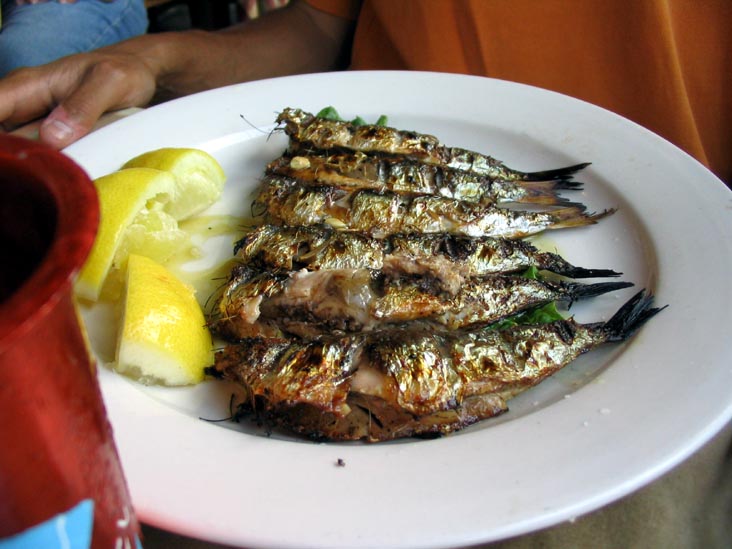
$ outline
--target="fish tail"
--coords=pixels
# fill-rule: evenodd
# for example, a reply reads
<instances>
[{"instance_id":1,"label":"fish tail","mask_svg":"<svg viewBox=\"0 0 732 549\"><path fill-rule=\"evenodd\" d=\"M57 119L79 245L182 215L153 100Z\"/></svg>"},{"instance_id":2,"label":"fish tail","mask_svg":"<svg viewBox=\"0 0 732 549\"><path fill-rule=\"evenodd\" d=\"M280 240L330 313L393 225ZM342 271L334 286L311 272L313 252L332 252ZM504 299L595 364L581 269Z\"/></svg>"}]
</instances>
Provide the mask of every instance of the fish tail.
<instances>
[{"instance_id":1,"label":"fish tail","mask_svg":"<svg viewBox=\"0 0 732 549\"><path fill-rule=\"evenodd\" d=\"M568 286L569 289L568 296L571 301L575 301L598 296L603 294L633 286L632 282L617 281L619 282L603 282L590 284L574 283L569 283Z\"/></svg>"},{"instance_id":2,"label":"fish tail","mask_svg":"<svg viewBox=\"0 0 732 549\"><path fill-rule=\"evenodd\" d=\"M604 210L598 213L585 213L584 207L570 206L550 212L552 217L552 229L578 227L593 224L601 219L610 215L617 211L613 208Z\"/></svg>"},{"instance_id":3,"label":"fish tail","mask_svg":"<svg viewBox=\"0 0 732 549\"><path fill-rule=\"evenodd\" d=\"M580 202L570 200L564 197L556 196L556 194L553 200L539 201L533 201L534 204L544 205L551 206L549 205L560 206L563 208L567 208L571 207L583 212L587 210L587 206Z\"/></svg>"},{"instance_id":4,"label":"fish tail","mask_svg":"<svg viewBox=\"0 0 732 549\"><path fill-rule=\"evenodd\" d=\"M542 171L524 173L521 178L523 181L567 181L571 180L574 174L590 165L590 163L581 163L575 165L554 169Z\"/></svg>"},{"instance_id":5,"label":"fish tail","mask_svg":"<svg viewBox=\"0 0 732 549\"><path fill-rule=\"evenodd\" d=\"M555 205L584 207L581 203L572 201L559 195L557 191L564 190L582 190L582 183L571 181L516 181L515 183L521 190L521 196L518 202L545 205Z\"/></svg>"},{"instance_id":6,"label":"fish tail","mask_svg":"<svg viewBox=\"0 0 732 549\"><path fill-rule=\"evenodd\" d=\"M516 182L522 189L526 190L528 194L545 195L555 195L556 191L567 190L576 190L578 191L583 189L583 183L575 180L561 180L552 179L548 180L524 180Z\"/></svg>"},{"instance_id":7,"label":"fish tail","mask_svg":"<svg viewBox=\"0 0 732 549\"><path fill-rule=\"evenodd\" d=\"M568 266L559 273L570 278L597 278L616 277L622 275L622 273L614 271L610 269L590 269L573 266Z\"/></svg>"},{"instance_id":8,"label":"fish tail","mask_svg":"<svg viewBox=\"0 0 732 549\"><path fill-rule=\"evenodd\" d=\"M584 189L584 183L582 182L570 179L559 179L557 180L552 180L551 182L555 190L575 190L579 191ZM540 182L528 181L530 182L523 182L527 184L532 183L538 183Z\"/></svg>"},{"instance_id":9,"label":"fish tail","mask_svg":"<svg viewBox=\"0 0 732 549\"><path fill-rule=\"evenodd\" d=\"M559 275L574 279L591 278L604 278L620 276L622 273L609 269L590 269L573 265L557 254L549 252L544 252L536 255L535 258L537 268L547 270Z\"/></svg>"},{"instance_id":10,"label":"fish tail","mask_svg":"<svg viewBox=\"0 0 732 549\"><path fill-rule=\"evenodd\" d=\"M631 298L603 325L603 329L608 337L607 341L612 342L618 342L626 340L630 337L648 320L667 307L667 305L662 307L653 307L654 296L644 290L641 290Z\"/></svg>"}]
</instances>

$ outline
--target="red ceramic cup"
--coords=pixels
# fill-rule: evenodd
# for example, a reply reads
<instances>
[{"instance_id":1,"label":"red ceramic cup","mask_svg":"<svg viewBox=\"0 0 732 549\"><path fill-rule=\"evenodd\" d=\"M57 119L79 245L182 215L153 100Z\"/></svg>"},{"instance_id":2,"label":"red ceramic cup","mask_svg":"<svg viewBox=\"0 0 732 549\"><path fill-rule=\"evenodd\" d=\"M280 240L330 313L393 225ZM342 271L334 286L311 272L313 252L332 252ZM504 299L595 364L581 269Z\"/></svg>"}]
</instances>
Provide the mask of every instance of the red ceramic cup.
<instances>
[{"instance_id":1,"label":"red ceramic cup","mask_svg":"<svg viewBox=\"0 0 732 549\"><path fill-rule=\"evenodd\" d=\"M10 536L69 510L85 499L94 501L93 547L133 547L138 529L97 381L96 366L88 350L74 300L72 284L93 243L100 215L94 186L85 172L68 157L37 142L0 134L0 441L0 539Z\"/></svg>"}]
</instances>

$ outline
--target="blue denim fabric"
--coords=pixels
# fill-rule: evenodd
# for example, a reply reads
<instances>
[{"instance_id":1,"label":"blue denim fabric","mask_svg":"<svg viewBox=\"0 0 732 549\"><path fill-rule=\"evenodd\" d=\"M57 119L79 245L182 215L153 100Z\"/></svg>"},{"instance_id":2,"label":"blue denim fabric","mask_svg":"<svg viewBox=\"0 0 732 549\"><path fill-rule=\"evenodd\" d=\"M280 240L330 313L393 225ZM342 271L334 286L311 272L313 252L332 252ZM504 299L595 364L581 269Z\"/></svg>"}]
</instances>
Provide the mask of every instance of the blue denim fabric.
<instances>
[{"instance_id":1,"label":"blue denim fabric","mask_svg":"<svg viewBox=\"0 0 732 549\"><path fill-rule=\"evenodd\" d=\"M148 23L147 14L143 0L79 0L70 4L61 4L56 0L33 4L16 5L14 0L2 0L2 26L0 30L0 77L19 67L40 65L70 54L87 51L114 43L146 32Z\"/></svg>"}]
</instances>

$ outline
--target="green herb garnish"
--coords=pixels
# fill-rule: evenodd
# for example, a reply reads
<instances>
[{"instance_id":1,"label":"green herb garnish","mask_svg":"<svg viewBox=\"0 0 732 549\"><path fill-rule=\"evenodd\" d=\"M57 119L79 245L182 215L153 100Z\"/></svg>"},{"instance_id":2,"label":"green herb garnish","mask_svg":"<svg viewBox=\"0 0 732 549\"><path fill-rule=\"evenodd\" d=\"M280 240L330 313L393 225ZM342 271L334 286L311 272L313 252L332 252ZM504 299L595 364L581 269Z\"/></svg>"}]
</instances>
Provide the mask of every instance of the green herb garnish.
<instances>
[{"instance_id":1,"label":"green herb garnish","mask_svg":"<svg viewBox=\"0 0 732 549\"><path fill-rule=\"evenodd\" d=\"M328 106L320 110L316 115L316 117L325 119L330 120L339 121L343 121L336 109L332 106Z\"/></svg>"},{"instance_id":2,"label":"green herb garnish","mask_svg":"<svg viewBox=\"0 0 732 549\"><path fill-rule=\"evenodd\" d=\"M345 122L345 121L334 107L328 106L319 111L316 115L316 117L329 120ZM356 126L367 125L367 122L360 116L355 117L350 123ZM382 126L386 126L388 118L385 115L381 115L376 121L375 125Z\"/></svg>"},{"instance_id":3,"label":"green herb garnish","mask_svg":"<svg viewBox=\"0 0 732 549\"><path fill-rule=\"evenodd\" d=\"M557 309L556 302L551 302L542 306L536 307L509 317L498 322L493 325L494 328L500 330L505 329L519 325L536 325L549 323L564 319ZM534 279L542 279L537 267L531 266L521 275L527 278Z\"/></svg>"}]
</instances>

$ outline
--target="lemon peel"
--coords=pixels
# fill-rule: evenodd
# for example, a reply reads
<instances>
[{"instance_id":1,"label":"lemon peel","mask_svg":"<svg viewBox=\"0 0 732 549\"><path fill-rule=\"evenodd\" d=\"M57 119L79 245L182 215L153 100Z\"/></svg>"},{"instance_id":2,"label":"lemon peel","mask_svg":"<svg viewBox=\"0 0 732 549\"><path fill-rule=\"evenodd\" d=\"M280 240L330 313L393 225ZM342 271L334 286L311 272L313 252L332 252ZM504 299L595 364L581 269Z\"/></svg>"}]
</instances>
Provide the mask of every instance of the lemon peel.
<instances>
[{"instance_id":1,"label":"lemon peel","mask_svg":"<svg viewBox=\"0 0 732 549\"><path fill-rule=\"evenodd\" d=\"M103 285L114 263L117 251L125 236L125 232L142 210L153 210L163 208L173 198L175 191L175 178L169 172L148 168L131 168L102 176L94 181L98 193L101 219L96 238L88 257L78 276L75 287L77 295L83 298L94 301L98 300Z\"/></svg>"},{"instance_id":2,"label":"lemon peel","mask_svg":"<svg viewBox=\"0 0 732 549\"><path fill-rule=\"evenodd\" d=\"M225 181L224 171L216 159L202 150L189 148L161 148L140 155L125 163L120 170L95 180L100 202L101 222L93 248L76 282L76 294L83 299L93 301L118 299L121 289L128 255L134 253L149 257L161 263L166 263L183 252L193 250L190 234L179 227L178 221L186 219L210 206L220 197Z\"/></svg>"},{"instance_id":3,"label":"lemon peel","mask_svg":"<svg viewBox=\"0 0 732 549\"><path fill-rule=\"evenodd\" d=\"M176 188L174 197L166 207L166 211L176 219L181 220L201 212L215 202L221 194L226 178L223 169L216 159L208 153L200 149L167 147L147 152L133 158L124 164L122 169L141 167L153 168L169 172L176 178Z\"/></svg>"},{"instance_id":4,"label":"lemon peel","mask_svg":"<svg viewBox=\"0 0 732 549\"><path fill-rule=\"evenodd\" d=\"M174 386L195 384L203 380L205 367L213 363L213 347L211 335L206 325L203 313L196 299L194 290L157 262L143 256L132 254L128 257L124 309L117 344L115 370L144 383Z\"/></svg>"}]
</instances>

